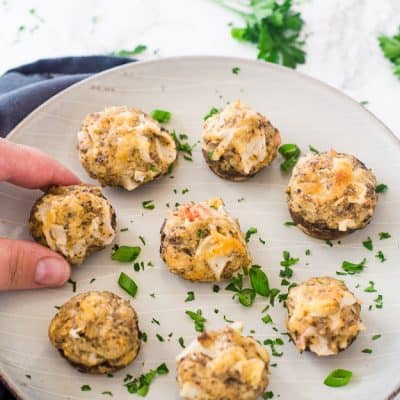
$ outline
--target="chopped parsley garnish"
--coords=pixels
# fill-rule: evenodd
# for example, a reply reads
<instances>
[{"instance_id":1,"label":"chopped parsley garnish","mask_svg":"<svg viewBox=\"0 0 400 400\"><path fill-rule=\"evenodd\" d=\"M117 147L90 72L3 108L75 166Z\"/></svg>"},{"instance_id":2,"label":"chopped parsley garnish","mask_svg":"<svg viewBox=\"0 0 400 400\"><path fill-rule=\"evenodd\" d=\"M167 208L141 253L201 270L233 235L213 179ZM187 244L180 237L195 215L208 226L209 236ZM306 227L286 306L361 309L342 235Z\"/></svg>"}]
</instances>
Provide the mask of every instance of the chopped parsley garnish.
<instances>
[{"instance_id":1,"label":"chopped parsley garnish","mask_svg":"<svg viewBox=\"0 0 400 400\"><path fill-rule=\"evenodd\" d=\"M265 345L269 345L270 346L272 355L277 357L281 357L283 354L283 352L278 352L275 348L275 346L280 346L284 344L283 340L281 338L277 338L275 339L268 339L264 340L263 344Z\"/></svg>"},{"instance_id":2,"label":"chopped parsley garnish","mask_svg":"<svg viewBox=\"0 0 400 400\"><path fill-rule=\"evenodd\" d=\"M333 244L331 240L325 240L325 242L329 247L333 247Z\"/></svg>"},{"instance_id":3,"label":"chopped parsley garnish","mask_svg":"<svg viewBox=\"0 0 400 400\"><path fill-rule=\"evenodd\" d=\"M286 0L282 2L275 0L261 1L261 0L245 2L238 1L214 0L219 4L235 13L243 18L246 25L245 27L231 27L231 36L235 39L241 42L249 42L256 45L258 50L257 58L270 62L284 65L295 69L298 64L304 64L306 55L303 49L305 42L301 37L304 22L299 12L293 11L291 0Z\"/></svg>"},{"instance_id":4,"label":"chopped parsley garnish","mask_svg":"<svg viewBox=\"0 0 400 400\"><path fill-rule=\"evenodd\" d=\"M138 395L144 397L148 394L150 385L156 376L167 374L169 373L168 367L164 363L158 366L156 370L151 370L147 373L142 375L138 378L133 379L133 381L131 376L130 379L131 381L124 380L126 386L129 393L133 394L133 393Z\"/></svg>"},{"instance_id":5,"label":"chopped parsley garnish","mask_svg":"<svg viewBox=\"0 0 400 400\"><path fill-rule=\"evenodd\" d=\"M379 235L379 239L382 240L386 239L391 238L391 234L387 232L380 232Z\"/></svg>"},{"instance_id":6,"label":"chopped parsley garnish","mask_svg":"<svg viewBox=\"0 0 400 400\"><path fill-rule=\"evenodd\" d=\"M27 379L31 379L31 375L30 374L26 374L25 376Z\"/></svg>"},{"instance_id":7,"label":"chopped parsley garnish","mask_svg":"<svg viewBox=\"0 0 400 400\"><path fill-rule=\"evenodd\" d=\"M273 321L270 315L271 314L267 314L260 319L266 324L273 323Z\"/></svg>"},{"instance_id":8,"label":"chopped parsley garnish","mask_svg":"<svg viewBox=\"0 0 400 400\"><path fill-rule=\"evenodd\" d=\"M381 338L382 335L381 334L377 334L372 336L372 340L379 340L377 339Z\"/></svg>"},{"instance_id":9,"label":"chopped parsley garnish","mask_svg":"<svg viewBox=\"0 0 400 400\"><path fill-rule=\"evenodd\" d=\"M232 73L236 75L240 72L240 68L238 67L233 67L232 69Z\"/></svg>"},{"instance_id":10,"label":"chopped parsley garnish","mask_svg":"<svg viewBox=\"0 0 400 400\"><path fill-rule=\"evenodd\" d=\"M375 190L377 194L378 193L384 193L388 190L388 186L385 184L382 183L377 185Z\"/></svg>"},{"instance_id":11,"label":"chopped parsley garnish","mask_svg":"<svg viewBox=\"0 0 400 400\"><path fill-rule=\"evenodd\" d=\"M263 393L262 397L264 400L268 400L273 398L274 396L273 392L272 391L268 391L268 392Z\"/></svg>"},{"instance_id":12,"label":"chopped parsley garnish","mask_svg":"<svg viewBox=\"0 0 400 400\"><path fill-rule=\"evenodd\" d=\"M319 154L319 151L311 145L309 145L309 150L314 153L317 154Z\"/></svg>"},{"instance_id":13,"label":"chopped parsley garnish","mask_svg":"<svg viewBox=\"0 0 400 400\"><path fill-rule=\"evenodd\" d=\"M113 395L114 394L110 391L104 391L100 394L105 395L107 395L112 397Z\"/></svg>"},{"instance_id":14,"label":"chopped parsley garnish","mask_svg":"<svg viewBox=\"0 0 400 400\"><path fill-rule=\"evenodd\" d=\"M204 117L204 120L206 120L215 114L217 114L219 111L220 110L215 107L212 107L209 111Z\"/></svg>"},{"instance_id":15,"label":"chopped parsley garnish","mask_svg":"<svg viewBox=\"0 0 400 400\"><path fill-rule=\"evenodd\" d=\"M94 282L95 282L96 278L91 278L90 282L88 283L91 284Z\"/></svg>"},{"instance_id":16,"label":"chopped parsley garnish","mask_svg":"<svg viewBox=\"0 0 400 400\"><path fill-rule=\"evenodd\" d=\"M347 385L350 381L352 377L352 372L348 370L340 369L336 369L329 374L324 381L324 384L331 387L339 387Z\"/></svg>"},{"instance_id":17,"label":"chopped parsley garnish","mask_svg":"<svg viewBox=\"0 0 400 400\"><path fill-rule=\"evenodd\" d=\"M242 202L246 199L243 197L239 198L238 197L237 202Z\"/></svg>"},{"instance_id":18,"label":"chopped parsley garnish","mask_svg":"<svg viewBox=\"0 0 400 400\"><path fill-rule=\"evenodd\" d=\"M375 256L377 258L382 262L384 262L388 259L386 259L384 254L380 249Z\"/></svg>"},{"instance_id":19,"label":"chopped parsley garnish","mask_svg":"<svg viewBox=\"0 0 400 400\"><path fill-rule=\"evenodd\" d=\"M375 304L376 309L377 308L378 309L382 309L383 307L383 296L380 294L373 300Z\"/></svg>"},{"instance_id":20,"label":"chopped parsley garnish","mask_svg":"<svg viewBox=\"0 0 400 400\"><path fill-rule=\"evenodd\" d=\"M128 231L128 228L122 228L121 227L120 232L124 232Z\"/></svg>"},{"instance_id":21,"label":"chopped parsley garnish","mask_svg":"<svg viewBox=\"0 0 400 400\"><path fill-rule=\"evenodd\" d=\"M266 244L266 241L264 240L260 237L259 238L259 242L264 245Z\"/></svg>"},{"instance_id":22,"label":"chopped parsley garnish","mask_svg":"<svg viewBox=\"0 0 400 400\"><path fill-rule=\"evenodd\" d=\"M196 312L191 311L187 311L185 312L194 322L195 330L198 332L203 332L204 330L204 324L207 320L206 319L202 314L202 312L199 308Z\"/></svg>"},{"instance_id":23,"label":"chopped parsley garnish","mask_svg":"<svg viewBox=\"0 0 400 400\"><path fill-rule=\"evenodd\" d=\"M175 131L174 130L171 134L171 135L175 141L177 148L178 151L183 153L184 155L184 159L188 161L193 161L192 158L192 151L196 144L192 145L192 146L188 143L187 142L183 143L183 140L187 140L187 136L188 135L179 135L179 139ZM186 138L186 139L182 139L182 137Z\"/></svg>"},{"instance_id":24,"label":"chopped parsley garnish","mask_svg":"<svg viewBox=\"0 0 400 400\"><path fill-rule=\"evenodd\" d=\"M218 293L220 290L220 286L216 284L214 284L213 287L213 291L214 293Z\"/></svg>"},{"instance_id":25,"label":"chopped parsley garnish","mask_svg":"<svg viewBox=\"0 0 400 400\"><path fill-rule=\"evenodd\" d=\"M234 320L229 319L225 316L227 315L223 315L223 318L225 322L230 323L228 324L234 323Z\"/></svg>"},{"instance_id":26,"label":"chopped parsley garnish","mask_svg":"<svg viewBox=\"0 0 400 400\"><path fill-rule=\"evenodd\" d=\"M374 282L373 281L369 281L369 285L364 290L364 292L373 293L373 292L377 292L377 291L374 286Z\"/></svg>"},{"instance_id":27,"label":"chopped parsley garnish","mask_svg":"<svg viewBox=\"0 0 400 400\"><path fill-rule=\"evenodd\" d=\"M159 320L158 320L153 317L151 321L151 323L156 324L160 326L160 324Z\"/></svg>"},{"instance_id":28,"label":"chopped parsley garnish","mask_svg":"<svg viewBox=\"0 0 400 400\"><path fill-rule=\"evenodd\" d=\"M185 302L189 302L195 300L195 295L193 291L189 291L188 293L187 291L187 298L186 296Z\"/></svg>"},{"instance_id":29,"label":"chopped parsley garnish","mask_svg":"<svg viewBox=\"0 0 400 400\"><path fill-rule=\"evenodd\" d=\"M296 223L292 221L287 221L283 223L285 224L283 225L288 226L296 226Z\"/></svg>"},{"instance_id":30,"label":"chopped parsley garnish","mask_svg":"<svg viewBox=\"0 0 400 400\"><path fill-rule=\"evenodd\" d=\"M76 292L77 284L78 283L70 278L67 282L72 285L72 291L75 292Z\"/></svg>"},{"instance_id":31,"label":"chopped parsley garnish","mask_svg":"<svg viewBox=\"0 0 400 400\"><path fill-rule=\"evenodd\" d=\"M310 249L306 249L305 254L307 256L311 255L311 250Z\"/></svg>"},{"instance_id":32,"label":"chopped parsley garnish","mask_svg":"<svg viewBox=\"0 0 400 400\"><path fill-rule=\"evenodd\" d=\"M250 239L252 235L256 234L257 232L257 228L253 227L250 227L247 231L245 237L245 241L248 242L249 242Z\"/></svg>"},{"instance_id":33,"label":"chopped parsley garnish","mask_svg":"<svg viewBox=\"0 0 400 400\"><path fill-rule=\"evenodd\" d=\"M147 48L147 46L142 44L138 44L134 49L130 50L123 49L112 53L112 55L119 57L128 57L140 54L144 52Z\"/></svg>"},{"instance_id":34,"label":"chopped parsley garnish","mask_svg":"<svg viewBox=\"0 0 400 400\"><path fill-rule=\"evenodd\" d=\"M60 310L61 308L61 306L54 306L55 309Z\"/></svg>"},{"instance_id":35,"label":"chopped parsley garnish","mask_svg":"<svg viewBox=\"0 0 400 400\"><path fill-rule=\"evenodd\" d=\"M399 28L398 34L393 36L381 35L378 38L379 44L385 57L394 64L394 68L393 72L400 80L400 26Z\"/></svg>"},{"instance_id":36,"label":"chopped parsley garnish","mask_svg":"<svg viewBox=\"0 0 400 400\"><path fill-rule=\"evenodd\" d=\"M155 164L151 164L150 167L150 169L151 171L156 173L159 172L159 171L156 165Z\"/></svg>"},{"instance_id":37,"label":"chopped parsley garnish","mask_svg":"<svg viewBox=\"0 0 400 400\"><path fill-rule=\"evenodd\" d=\"M368 348L366 348L361 351L362 353L371 354L373 352L372 349Z\"/></svg>"},{"instance_id":38,"label":"chopped parsley garnish","mask_svg":"<svg viewBox=\"0 0 400 400\"><path fill-rule=\"evenodd\" d=\"M289 252L285 250L284 252L283 250L283 259L280 263L280 265L285 268L281 270L280 269L280 274L279 276L283 278L291 278L293 274L293 270L289 267L296 264L299 260L299 258L295 258L291 257Z\"/></svg>"},{"instance_id":39,"label":"chopped parsley garnish","mask_svg":"<svg viewBox=\"0 0 400 400\"><path fill-rule=\"evenodd\" d=\"M153 200L145 200L147 201L143 201L142 204L143 208L150 210L153 210L155 207Z\"/></svg>"},{"instance_id":40,"label":"chopped parsley garnish","mask_svg":"<svg viewBox=\"0 0 400 400\"><path fill-rule=\"evenodd\" d=\"M184 342L184 338L183 337L179 337L178 340L178 342L182 348L185 348L186 347Z\"/></svg>"},{"instance_id":41,"label":"chopped parsley garnish","mask_svg":"<svg viewBox=\"0 0 400 400\"><path fill-rule=\"evenodd\" d=\"M165 110L157 109L156 109L151 112L151 117L160 123L166 123L170 121L171 117L171 112Z\"/></svg>"},{"instance_id":42,"label":"chopped parsley garnish","mask_svg":"<svg viewBox=\"0 0 400 400\"><path fill-rule=\"evenodd\" d=\"M369 101L363 100L364 101L360 101L360 105L365 106L369 104Z\"/></svg>"},{"instance_id":43,"label":"chopped parsley garnish","mask_svg":"<svg viewBox=\"0 0 400 400\"><path fill-rule=\"evenodd\" d=\"M280 166L281 170L285 172L289 171L294 167L297 162L301 152L300 151L299 147L295 144L284 144L279 147L279 152L285 160Z\"/></svg>"},{"instance_id":44,"label":"chopped parsley garnish","mask_svg":"<svg viewBox=\"0 0 400 400\"><path fill-rule=\"evenodd\" d=\"M256 291L255 293L254 289L246 288L237 293L238 299L241 304L246 307L250 307L254 302L256 295Z\"/></svg>"},{"instance_id":45,"label":"chopped parsley garnish","mask_svg":"<svg viewBox=\"0 0 400 400\"><path fill-rule=\"evenodd\" d=\"M123 272L121 272L118 282L119 286L124 290L130 295L133 297L136 295L138 288L136 284L133 279Z\"/></svg>"},{"instance_id":46,"label":"chopped parsley garnish","mask_svg":"<svg viewBox=\"0 0 400 400\"><path fill-rule=\"evenodd\" d=\"M367 239L368 240L363 241L362 243L365 248L371 251L373 250L373 245L372 240L369 236Z\"/></svg>"},{"instance_id":47,"label":"chopped parsley garnish","mask_svg":"<svg viewBox=\"0 0 400 400\"><path fill-rule=\"evenodd\" d=\"M356 274L357 273L361 273L364 269L366 265L366 259L364 258L361 262L357 264L349 262L350 261L343 261L342 265L342 269L350 275Z\"/></svg>"},{"instance_id":48,"label":"chopped parsley garnish","mask_svg":"<svg viewBox=\"0 0 400 400\"><path fill-rule=\"evenodd\" d=\"M91 391L91 387L88 385L86 384L81 386L81 391Z\"/></svg>"},{"instance_id":49,"label":"chopped parsley garnish","mask_svg":"<svg viewBox=\"0 0 400 400\"><path fill-rule=\"evenodd\" d=\"M158 333L156 333L156 335L157 339L161 342L164 342L165 340L163 336Z\"/></svg>"},{"instance_id":50,"label":"chopped parsley garnish","mask_svg":"<svg viewBox=\"0 0 400 400\"><path fill-rule=\"evenodd\" d=\"M139 339L140 339L145 343L147 342L148 338L147 333L143 331L139 331Z\"/></svg>"},{"instance_id":51,"label":"chopped parsley garnish","mask_svg":"<svg viewBox=\"0 0 400 400\"><path fill-rule=\"evenodd\" d=\"M182 195L183 195L189 192L189 189L187 188L185 188L181 191Z\"/></svg>"},{"instance_id":52,"label":"chopped parsley garnish","mask_svg":"<svg viewBox=\"0 0 400 400\"><path fill-rule=\"evenodd\" d=\"M111 256L112 260L122 262L132 262L136 260L136 259L139 255L141 251L141 248L137 246L129 246L124 245L120 246L116 246L114 251Z\"/></svg>"}]
</instances>

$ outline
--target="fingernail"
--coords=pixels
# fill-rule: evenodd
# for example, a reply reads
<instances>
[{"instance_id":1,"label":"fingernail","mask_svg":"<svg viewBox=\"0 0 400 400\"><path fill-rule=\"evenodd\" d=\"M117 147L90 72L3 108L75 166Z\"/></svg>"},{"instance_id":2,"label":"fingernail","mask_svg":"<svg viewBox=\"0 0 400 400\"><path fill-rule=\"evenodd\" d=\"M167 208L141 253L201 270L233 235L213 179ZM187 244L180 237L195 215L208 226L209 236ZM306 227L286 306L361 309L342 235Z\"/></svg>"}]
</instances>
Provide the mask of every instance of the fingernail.
<instances>
[{"instance_id":1,"label":"fingernail","mask_svg":"<svg viewBox=\"0 0 400 400\"><path fill-rule=\"evenodd\" d=\"M36 266L35 279L35 283L40 285L51 286L57 286L62 284L68 279L69 271L65 261L56 258L49 257L40 259Z\"/></svg>"}]
</instances>

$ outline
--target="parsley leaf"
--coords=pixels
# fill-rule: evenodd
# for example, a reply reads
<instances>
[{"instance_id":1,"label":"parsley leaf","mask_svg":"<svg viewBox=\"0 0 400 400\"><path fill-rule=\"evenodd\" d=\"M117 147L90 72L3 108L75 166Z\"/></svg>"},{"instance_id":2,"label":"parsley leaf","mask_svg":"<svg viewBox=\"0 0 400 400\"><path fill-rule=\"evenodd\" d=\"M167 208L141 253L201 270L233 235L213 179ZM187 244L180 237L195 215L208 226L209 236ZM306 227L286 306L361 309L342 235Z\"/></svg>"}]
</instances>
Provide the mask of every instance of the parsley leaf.
<instances>
[{"instance_id":1,"label":"parsley leaf","mask_svg":"<svg viewBox=\"0 0 400 400\"><path fill-rule=\"evenodd\" d=\"M195 300L195 295L193 291L189 291L188 293L187 291L187 298L186 296L185 302L189 302Z\"/></svg>"},{"instance_id":2,"label":"parsley leaf","mask_svg":"<svg viewBox=\"0 0 400 400\"><path fill-rule=\"evenodd\" d=\"M378 184L375 189L376 193L384 193L388 190L388 186L386 184L380 183L382 184Z\"/></svg>"},{"instance_id":3,"label":"parsley leaf","mask_svg":"<svg viewBox=\"0 0 400 400\"><path fill-rule=\"evenodd\" d=\"M369 236L367 239L368 240L363 241L362 243L365 248L371 251L373 250L373 245L372 240Z\"/></svg>"},{"instance_id":4,"label":"parsley leaf","mask_svg":"<svg viewBox=\"0 0 400 400\"><path fill-rule=\"evenodd\" d=\"M171 112L165 110L157 109L156 109L151 112L151 117L160 123L166 123L170 121L171 117Z\"/></svg>"},{"instance_id":5,"label":"parsley leaf","mask_svg":"<svg viewBox=\"0 0 400 400\"><path fill-rule=\"evenodd\" d=\"M202 317L202 312L200 309L195 312L191 311L186 311L185 313L194 321L195 329L198 332L203 332L204 330L204 323L207 321L205 317L203 315Z\"/></svg>"},{"instance_id":6,"label":"parsley leaf","mask_svg":"<svg viewBox=\"0 0 400 400\"><path fill-rule=\"evenodd\" d=\"M329 374L324 381L324 384L331 387L339 387L347 385L350 381L352 377L352 372L348 370L340 369L336 369Z\"/></svg>"},{"instance_id":7,"label":"parsley leaf","mask_svg":"<svg viewBox=\"0 0 400 400\"><path fill-rule=\"evenodd\" d=\"M217 114L219 111L220 110L215 107L212 107L208 113L204 116L204 120L206 120L215 114Z\"/></svg>"},{"instance_id":8,"label":"parsley leaf","mask_svg":"<svg viewBox=\"0 0 400 400\"><path fill-rule=\"evenodd\" d=\"M342 269L350 275L351 275L362 272L364 270L366 262L366 261L365 257L361 262L357 264L349 262L350 261L343 261L342 265Z\"/></svg>"}]
</instances>

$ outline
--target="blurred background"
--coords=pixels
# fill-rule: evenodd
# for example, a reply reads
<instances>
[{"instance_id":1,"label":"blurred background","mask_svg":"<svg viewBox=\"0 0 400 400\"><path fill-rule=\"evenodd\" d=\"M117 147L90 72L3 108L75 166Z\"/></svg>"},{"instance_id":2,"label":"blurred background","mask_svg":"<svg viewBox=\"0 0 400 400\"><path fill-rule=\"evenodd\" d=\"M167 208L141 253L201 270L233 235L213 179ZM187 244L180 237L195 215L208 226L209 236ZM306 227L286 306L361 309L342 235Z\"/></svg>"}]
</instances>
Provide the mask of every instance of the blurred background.
<instances>
[{"instance_id":1,"label":"blurred background","mask_svg":"<svg viewBox=\"0 0 400 400\"><path fill-rule=\"evenodd\" d=\"M243 26L243 19L211 0L85 0L81 1L37 0L0 0L0 74L8 69L40 58L70 55L107 54L125 49L133 49L139 44L145 45L147 49L135 57L144 60L178 55L199 54L227 55L257 59L257 50L253 44L238 42L231 37L229 25ZM361 102L369 102L365 105L396 133L400 135L400 119L397 111L400 100L400 79L393 74L393 67L383 54L377 39L380 34L394 35L400 23L400 0L293 0L293 8L300 12L305 24L302 32L306 39L306 63L298 66L298 70L332 85Z\"/></svg>"}]
</instances>

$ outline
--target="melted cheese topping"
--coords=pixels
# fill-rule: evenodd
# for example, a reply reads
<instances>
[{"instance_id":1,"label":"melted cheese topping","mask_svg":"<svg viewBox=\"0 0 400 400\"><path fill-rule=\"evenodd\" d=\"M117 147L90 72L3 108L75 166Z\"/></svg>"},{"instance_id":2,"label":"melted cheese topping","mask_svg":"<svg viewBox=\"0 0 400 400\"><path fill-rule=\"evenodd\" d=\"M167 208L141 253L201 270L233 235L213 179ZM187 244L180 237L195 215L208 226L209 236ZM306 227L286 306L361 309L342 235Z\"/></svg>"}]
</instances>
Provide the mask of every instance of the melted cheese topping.
<instances>
[{"instance_id":1,"label":"melted cheese topping","mask_svg":"<svg viewBox=\"0 0 400 400\"><path fill-rule=\"evenodd\" d=\"M81 162L89 172L103 183L115 186L119 185L129 190L133 190L141 184L153 180L156 176L166 173L170 164L175 161L177 154L176 146L172 137L165 131L160 128L159 124L140 110L123 107L110 107L101 112L90 115L85 119L82 129L78 134L78 140Z\"/></svg>"},{"instance_id":2,"label":"melted cheese topping","mask_svg":"<svg viewBox=\"0 0 400 400\"><path fill-rule=\"evenodd\" d=\"M302 216L307 222L311 223L323 221L329 228L345 232L350 229L356 229L365 224L372 215L376 202L376 195L374 189L376 185L376 179L369 169L368 171L354 156L338 153L332 150L327 153L315 154L308 154L300 159L294 169L287 189L289 206L291 211Z\"/></svg>"},{"instance_id":3,"label":"melted cheese topping","mask_svg":"<svg viewBox=\"0 0 400 400\"><path fill-rule=\"evenodd\" d=\"M93 246L103 247L111 243L115 236L115 231L112 225L112 210L108 201L101 196L101 188L90 187L87 191L85 185L68 186L64 192L61 188L60 194L52 194L51 192L42 198L37 205L36 217L41 224L42 233L46 240L46 244L53 250L60 252L73 263L81 263L86 256L89 248ZM89 205L91 211L87 210Z\"/></svg>"},{"instance_id":4,"label":"melted cheese topping","mask_svg":"<svg viewBox=\"0 0 400 400\"><path fill-rule=\"evenodd\" d=\"M180 393L185 399L210 398L209 387L206 394L201 382L209 382L209 378L222 380L217 384L230 385L224 382L229 381L229 377L251 387L255 391L262 390L266 383L266 373L268 369L269 356L265 348L252 338L240 335L244 326L240 323L236 323L219 331L205 332L186 347L177 358L178 368L178 378L181 388ZM195 370L187 376L179 373L181 365L186 363L188 359L192 366L199 362L207 376L196 376L199 372ZM205 366L201 360L207 363ZM189 379L191 376L193 380Z\"/></svg>"},{"instance_id":5,"label":"melted cheese topping","mask_svg":"<svg viewBox=\"0 0 400 400\"><path fill-rule=\"evenodd\" d=\"M326 355L335 354L341 349L345 348L364 326L361 322L359 314L360 301L349 291L342 281L332 278L312 278L306 282L291 289L287 300L288 312L287 327L300 351L304 351L308 344L310 350L320 355Z\"/></svg>"},{"instance_id":6,"label":"melted cheese topping","mask_svg":"<svg viewBox=\"0 0 400 400\"><path fill-rule=\"evenodd\" d=\"M211 161L217 161L224 157L230 157L226 154L233 152L239 155L239 164L234 167L244 174L248 174L256 167L262 167L268 165L276 155L276 149L279 145L280 141L274 142L278 134L274 135L270 134L267 128L269 122L262 116L241 103L239 100L228 105L219 113L207 119L205 123L203 135L203 147L207 153L211 154ZM267 142L271 142L271 148L267 148Z\"/></svg>"}]
</instances>

